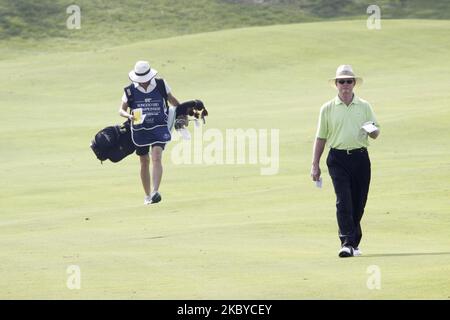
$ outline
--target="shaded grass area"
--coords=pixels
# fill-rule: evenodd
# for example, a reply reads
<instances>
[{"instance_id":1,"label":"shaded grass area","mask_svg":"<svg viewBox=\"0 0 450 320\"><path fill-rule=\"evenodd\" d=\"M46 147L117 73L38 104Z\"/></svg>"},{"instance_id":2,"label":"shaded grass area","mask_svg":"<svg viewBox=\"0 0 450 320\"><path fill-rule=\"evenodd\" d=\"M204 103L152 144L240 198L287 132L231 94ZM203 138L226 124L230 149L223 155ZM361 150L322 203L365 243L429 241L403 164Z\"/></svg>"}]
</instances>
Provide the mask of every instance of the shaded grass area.
<instances>
[{"instance_id":1,"label":"shaded grass area","mask_svg":"<svg viewBox=\"0 0 450 320\"><path fill-rule=\"evenodd\" d=\"M89 1L47 0L38 1L22 0L0 0L0 39L21 38L25 39L66 38L74 41L79 40L94 41L99 44L106 42L117 44L125 42L132 42L165 37L243 27L306 22L327 19L343 19L367 17L366 9L368 5L365 1L357 0L336 1L332 0L248 1L200 0L187 1L183 0L154 0L150 1L132 0L125 2L117 0L104 1L100 0ZM397 0L382 0L375 3L381 10L381 17L389 19L412 18L437 19L450 19L450 5L448 1L440 0L431 2L420 0L401 1ZM73 11L66 11L70 5L77 5L81 10L81 30L67 30L66 22Z\"/></svg>"}]
</instances>

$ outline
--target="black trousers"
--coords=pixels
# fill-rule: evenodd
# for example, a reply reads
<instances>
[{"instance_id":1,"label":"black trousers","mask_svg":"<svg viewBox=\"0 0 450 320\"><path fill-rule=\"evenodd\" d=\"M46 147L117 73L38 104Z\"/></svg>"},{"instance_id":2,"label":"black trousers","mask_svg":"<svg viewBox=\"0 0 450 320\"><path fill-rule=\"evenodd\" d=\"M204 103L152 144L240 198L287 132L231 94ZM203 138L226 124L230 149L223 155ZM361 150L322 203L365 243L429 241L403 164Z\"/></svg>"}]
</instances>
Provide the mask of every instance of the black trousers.
<instances>
[{"instance_id":1,"label":"black trousers","mask_svg":"<svg viewBox=\"0 0 450 320\"><path fill-rule=\"evenodd\" d=\"M339 237L341 241L341 246L347 246L358 247L362 237L361 221L367 200L369 189L371 174L371 165L367 149L363 148L354 150L348 152L344 150L330 149L327 159L327 164L334 188L336 196L336 212L339 231Z\"/></svg>"}]
</instances>

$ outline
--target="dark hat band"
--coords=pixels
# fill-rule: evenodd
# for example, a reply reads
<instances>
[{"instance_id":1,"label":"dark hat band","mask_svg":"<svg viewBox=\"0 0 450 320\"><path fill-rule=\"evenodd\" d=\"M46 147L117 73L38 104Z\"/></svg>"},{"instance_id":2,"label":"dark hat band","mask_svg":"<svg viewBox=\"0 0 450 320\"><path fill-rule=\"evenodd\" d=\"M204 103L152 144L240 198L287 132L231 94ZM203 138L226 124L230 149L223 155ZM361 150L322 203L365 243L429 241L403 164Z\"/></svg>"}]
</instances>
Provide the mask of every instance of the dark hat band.
<instances>
[{"instance_id":1,"label":"dark hat band","mask_svg":"<svg viewBox=\"0 0 450 320\"><path fill-rule=\"evenodd\" d=\"M138 76L143 76L149 74L151 70L151 68L148 68L150 69L143 73L136 73L136 72L134 73Z\"/></svg>"}]
</instances>

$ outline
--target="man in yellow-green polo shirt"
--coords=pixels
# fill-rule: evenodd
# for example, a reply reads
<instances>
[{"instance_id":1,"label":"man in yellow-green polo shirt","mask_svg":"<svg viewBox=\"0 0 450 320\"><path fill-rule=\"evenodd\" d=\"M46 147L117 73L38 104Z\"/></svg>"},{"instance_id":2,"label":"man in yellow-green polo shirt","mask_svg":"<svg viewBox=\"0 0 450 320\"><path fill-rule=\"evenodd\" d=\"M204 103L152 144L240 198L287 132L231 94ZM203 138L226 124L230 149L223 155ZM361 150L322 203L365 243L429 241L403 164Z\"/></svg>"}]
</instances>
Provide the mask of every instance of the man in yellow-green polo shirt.
<instances>
[{"instance_id":1,"label":"man in yellow-green polo shirt","mask_svg":"<svg viewBox=\"0 0 450 320\"><path fill-rule=\"evenodd\" d=\"M362 237L361 222L368 195L371 173L371 165L367 149L368 145L368 137L376 139L380 133L379 126L371 106L368 102L356 96L353 92L354 87L362 83L362 78L356 76L350 65L342 65L337 68L335 77L330 80L339 92L336 97L324 104L321 108L313 154L313 160L311 174L313 181L321 181L320 159L326 144L330 150L326 161L333 184L336 195L337 218L341 243L341 248L339 252L339 257L346 257L357 256L361 254L359 246Z\"/></svg>"}]
</instances>

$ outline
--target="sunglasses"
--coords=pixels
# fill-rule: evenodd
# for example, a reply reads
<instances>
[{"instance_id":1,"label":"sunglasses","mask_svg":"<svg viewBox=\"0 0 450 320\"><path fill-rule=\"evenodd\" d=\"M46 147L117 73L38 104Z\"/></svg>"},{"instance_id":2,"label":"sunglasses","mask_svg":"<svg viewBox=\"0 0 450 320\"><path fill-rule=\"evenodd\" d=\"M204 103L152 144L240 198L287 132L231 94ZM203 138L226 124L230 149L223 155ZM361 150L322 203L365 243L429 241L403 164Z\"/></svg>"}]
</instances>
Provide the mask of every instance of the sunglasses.
<instances>
[{"instance_id":1,"label":"sunglasses","mask_svg":"<svg viewBox=\"0 0 450 320\"><path fill-rule=\"evenodd\" d=\"M348 84L352 84L354 83L354 79L349 79L351 80L340 80L336 81L340 84L344 84L346 83Z\"/></svg>"}]
</instances>

